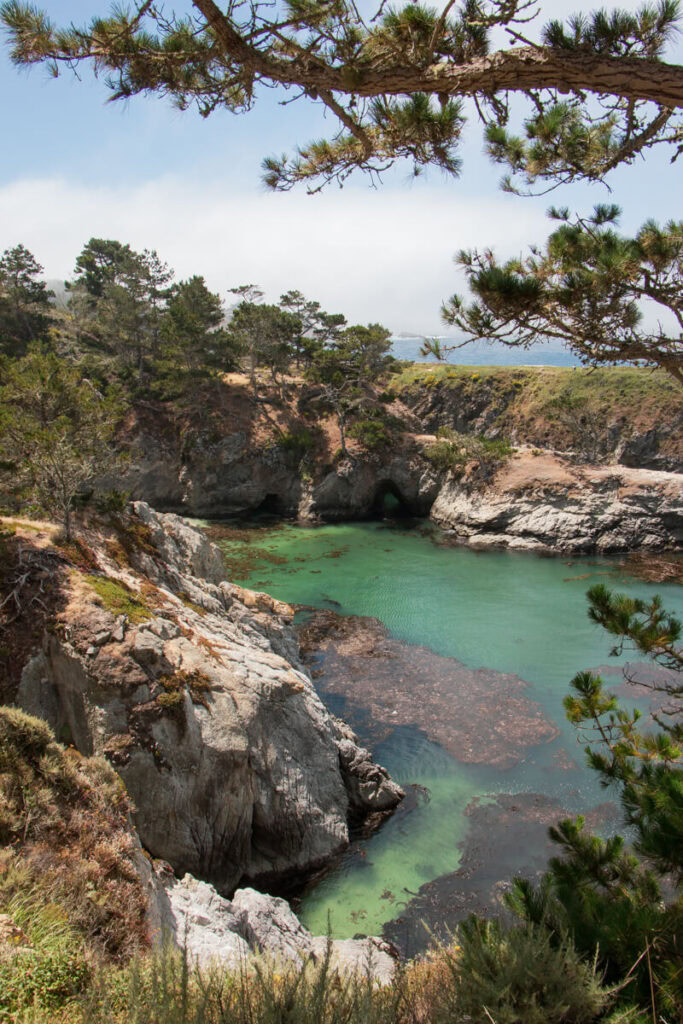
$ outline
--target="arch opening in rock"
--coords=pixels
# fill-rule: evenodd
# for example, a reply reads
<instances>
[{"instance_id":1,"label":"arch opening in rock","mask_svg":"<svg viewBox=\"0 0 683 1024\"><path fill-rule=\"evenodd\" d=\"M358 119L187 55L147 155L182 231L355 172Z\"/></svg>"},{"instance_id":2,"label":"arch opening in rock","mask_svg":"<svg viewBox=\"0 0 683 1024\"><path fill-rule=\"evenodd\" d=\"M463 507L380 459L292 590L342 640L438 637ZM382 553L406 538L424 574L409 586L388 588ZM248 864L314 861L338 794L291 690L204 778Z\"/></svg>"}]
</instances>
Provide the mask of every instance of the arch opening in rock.
<instances>
[{"instance_id":1,"label":"arch opening in rock","mask_svg":"<svg viewBox=\"0 0 683 1024\"><path fill-rule=\"evenodd\" d=\"M276 493L267 493L259 505L255 508L254 513L258 515L260 514L269 515L282 515L285 511L285 504L280 496Z\"/></svg>"},{"instance_id":2,"label":"arch opening in rock","mask_svg":"<svg viewBox=\"0 0 683 1024\"><path fill-rule=\"evenodd\" d=\"M384 480L378 484L372 506L372 514L374 518L405 518L413 516L413 511L406 501L404 496L394 482L390 480Z\"/></svg>"}]
</instances>

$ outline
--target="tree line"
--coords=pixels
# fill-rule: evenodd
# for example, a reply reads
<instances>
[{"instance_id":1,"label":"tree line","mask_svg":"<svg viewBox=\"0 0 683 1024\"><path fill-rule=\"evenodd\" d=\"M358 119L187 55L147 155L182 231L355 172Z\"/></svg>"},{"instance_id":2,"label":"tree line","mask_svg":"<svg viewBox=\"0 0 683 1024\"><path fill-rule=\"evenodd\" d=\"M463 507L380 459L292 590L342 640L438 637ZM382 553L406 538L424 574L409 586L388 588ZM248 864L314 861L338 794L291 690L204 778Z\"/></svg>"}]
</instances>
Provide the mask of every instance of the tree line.
<instances>
[{"instance_id":1,"label":"tree line","mask_svg":"<svg viewBox=\"0 0 683 1024\"><path fill-rule=\"evenodd\" d=\"M341 313L329 313L295 289L282 294L279 303L265 303L263 292L252 284L231 288L236 300L230 311L199 274L174 283L174 274L153 249L139 252L116 240L91 238L77 257L73 278L66 283L66 303L60 306L42 278L42 267L23 244L6 250L0 258L0 355L3 377L0 393L0 471L4 470L5 491L15 500L57 516L70 537L73 504L89 482L119 464L113 441L116 428L131 403L148 400L169 402L201 415L206 405L204 388L219 385L225 373L245 369L255 396L266 383L282 398L288 374L296 374L312 385L311 400L322 412L337 417L342 455L347 456L346 425L366 409L372 386L392 364L390 332L379 324L353 325Z\"/></svg>"}]
</instances>

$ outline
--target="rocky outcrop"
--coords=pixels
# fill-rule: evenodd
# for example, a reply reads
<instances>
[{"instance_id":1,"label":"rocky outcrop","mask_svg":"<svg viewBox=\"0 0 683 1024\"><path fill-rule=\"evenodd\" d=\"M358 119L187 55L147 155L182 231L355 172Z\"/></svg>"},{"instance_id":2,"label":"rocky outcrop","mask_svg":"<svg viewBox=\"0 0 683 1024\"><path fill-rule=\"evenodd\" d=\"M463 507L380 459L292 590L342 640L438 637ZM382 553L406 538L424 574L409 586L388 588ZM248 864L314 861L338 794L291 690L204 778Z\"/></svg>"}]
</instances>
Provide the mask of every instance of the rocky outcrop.
<instances>
[{"instance_id":1,"label":"rocky outcrop","mask_svg":"<svg viewBox=\"0 0 683 1024\"><path fill-rule=\"evenodd\" d=\"M683 473L681 439L683 432L683 403L665 374L658 388L652 381L652 390L630 392L628 387L638 384L634 375L621 389L605 369L592 380L578 371L523 367L500 367L481 373L474 366L470 373L459 367L444 379L429 379L428 374L400 391L400 400L419 420L425 433L435 433L440 427L448 427L460 433L483 435L490 438L506 437L515 445L527 445L565 453L580 458L632 467ZM566 388L580 402L577 416L564 415L551 404ZM630 375L650 372L629 370Z\"/></svg>"},{"instance_id":2,"label":"rocky outcrop","mask_svg":"<svg viewBox=\"0 0 683 1024\"><path fill-rule=\"evenodd\" d=\"M391 407L406 428L394 446L370 453L351 440L352 457L343 460L334 455L338 434L332 419L311 415L305 401L306 389L293 384L286 400L252 393L245 380L226 391L224 417L215 429L178 433L162 423L160 408L146 418L139 409L129 440L133 456L123 479L107 483L123 486L158 509L215 517L266 511L308 522L337 522L378 517L388 500L395 510L414 516L430 516L468 543L554 550L675 550L680 542L680 510L673 492L682 479L667 473L681 468L682 405L668 385L629 371L622 382L617 370L596 380L572 372L518 367L468 373L456 369L441 379L424 374L402 389ZM463 480L436 470L425 453L440 425L465 433L510 438L529 465L524 480L511 481L500 471L494 481L470 476ZM589 399L585 424L564 422L552 403L565 387ZM299 431L316 441L305 452L289 445ZM190 556L185 569L216 582L210 567L193 564ZM549 461L555 467L550 474L538 470ZM181 553L168 551L172 565ZM600 388L608 388L602 409Z\"/></svg>"},{"instance_id":3,"label":"rocky outcrop","mask_svg":"<svg viewBox=\"0 0 683 1024\"><path fill-rule=\"evenodd\" d=\"M528 452L517 455L487 485L465 478L447 477L431 510L431 518L469 545L483 547L500 546L558 552L585 551L678 550L683 543L683 497L680 474L624 468L578 467L547 454L536 456Z\"/></svg>"},{"instance_id":4,"label":"rocky outcrop","mask_svg":"<svg viewBox=\"0 0 683 1024\"><path fill-rule=\"evenodd\" d=\"M381 513L384 500L389 495L403 512L416 516L427 516L439 489L438 475L424 457L422 447L412 440L392 454L368 455L343 461L333 471L326 474L321 481L311 488L306 501L299 509L300 518L333 521L368 518Z\"/></svg>"},{"instance_id":5,"label":"rocky outcrop","mask_svg":"<svg viewBox=\"0 0 683 1024\"><path fill-rule=\"evenodd\" d=\"M225 516L263 511L310 520L336 521L371 517L381 505L385 494L390 493L410 515L427 516L438 489L438 480L427 460L422 457L421 446L410 439L404 440L397 451L374 453L364 452L334 465L316 465L313 478L303 475L299 464L277 447L263 450L254 448L243 433L237 432L218 441L200 440L189 453L179 450L166 440L144 432L136 438L134 457L124 475L115 483L158 509L174 511L191 516ZM114 481L102 481L102 487L113 486Z\"/></svg>"},{"instance_id":6,"label":"rocky outcrop","mask_svg":"<svg viewBox=\"0 0 683 1024\"><path fill-rule=\"evenodd\" d=\"M395 953L388 943L373 937L330 941L325 937L314 937L300 922L286 901L248 888L237 890L231 900L221 897L211 885L187 875L180 880L161 868L156 898L160 905L159 918L164 921L165 936L187 951L189 958L205 965L211 963L244 968L252 954L260 954L298 968L308 963L319 963L329 956L331 968L342 972L355 972L370 976L383 985L392 980L397 964Z\"/></svg>"},{"instance_id":7,"label":"rocky outcrop","mask_svg":"<svg viewBox=\"0 0 683 1024\"><path fill-rule=\"evenodd\" d=\"M105 755L122 777L135 805L135 823L144 847L179 871L212 881L221 892L231 892L242 879L277 886L319 867L347 845L349 816L390 809L402 798L401 790L325 709L300 661L291 625L292 609L263 594L250 593L223 580L220 553L202 534L178 517L156 513L139 503L129 524L134 536L124 565L117 539L88 538L95 563L90 572L73 571L58 622L25 668L17 700L24 708L47 719L60 737L70 739L82 753Z\"/></svg>"}]
</instances>

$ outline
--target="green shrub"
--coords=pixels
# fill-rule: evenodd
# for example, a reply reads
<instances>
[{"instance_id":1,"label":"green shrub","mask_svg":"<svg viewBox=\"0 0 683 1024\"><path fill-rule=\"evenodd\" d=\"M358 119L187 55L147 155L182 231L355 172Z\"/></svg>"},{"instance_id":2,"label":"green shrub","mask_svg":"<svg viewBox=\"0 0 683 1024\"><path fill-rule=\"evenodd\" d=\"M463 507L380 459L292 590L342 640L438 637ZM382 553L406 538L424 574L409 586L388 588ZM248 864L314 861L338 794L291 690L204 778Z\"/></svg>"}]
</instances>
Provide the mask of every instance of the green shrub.
<instances>
[{"instance_id":1,"label":"green shrub","mask_svg":"<svg viewBox=\"0 0 683 1024\"><path fill-rule=\"evenodd\" d=\"M611 998L610 991L603 986L594 965L584 962L568 938L553 944L549 930L528 925L506 930L497 923L472 917L461 925L458 934L460 946L454 952L444 951L453 983L442 988L441 1004L435 1018L439 1021L469 1021L475 1024L541 1024L589 1024L606 1008Z\"/></svg>"},{"instance_id":2,"label":"green shrub","mask_svg":"<svg viewBox=\"0 0 683 1024\"><path fill-rule=\"evenodd\" d=\"M404 428L401 420L382 409L372 409L363 417L355 420L348 430L348 434L359 442L366 449L372 451L379 450L387 447L394 442L396 435Z\"/></svg>"},{"instance_id":3,"label":"green shrub","mask_svg":"<svg viewBox=\"0 0 683 1024\"><path fill-rule=\"evenodd\" d=\"M130 492L116 489L112 489L108 491L98 495L94 499L94 504L97 511L103 515L110 516L118 516L123 513L128 503L130 496Z\"/></svg>"},{"instance_id":4,"label":"green shrub","mask_svg":"<svg viewBox=\"0 0 683 1024\"><path fill-rule=\"evenodd\" d=\"M285 431L279 434L276 440L276 445L287 454L299 459L314 449L317 443L317 439L313 431L306 428L299 428L292 431Z\"/></svg>"},{"instance_id":5,"label":"green shrub","mask_svg":"<svg viewBox=\"0 0 683 1024\"><path fill-rule=\"evenodd\" d=\"M462 448L454 442L446 439L442 439L435 442L426 449L425 455L434 466L440 470L450 470L458 468L464 468L468 460Z\"/></svg>"},{"instance_id":6,"label":"green shrub","mask_svg":"<svg viewBox=\"0 0 683 1024\"><path fill-rule=\"evenodd\" d=\"M38 949L0 958L0 1021L12 1021L16 1013L37 1003L41 1008L56 1009L84 990L89 980L91 972L82 950L74 946Z\"/></svg>"},{"instance_id":7,"label":"green shrub","mask_svg":"<svg viewBox=\"0 0 683 1024\"><path fill-rule=\"evenodd\" d=\"M490 466L506 460L514 453L514 449L506 439L489 439L482 436L460 434L450 427L439 427L436 433L437 440L425 450L425 455L437 469L444 470L463 469L469 462L475 462L482 466Z\"/></svg>"},{"instance_id":8,"label":"green shrub","mask_svg":"<svg viewBox=\"0 0 683 1024\"><path fill-rule=\"evenodd\" d=\"M393 436L384 423L378 419L368 418L355 421L349 429L348 435L359 441L364 448L370 450L378 450L391 444Z\"/></svg>"}]
</instances>

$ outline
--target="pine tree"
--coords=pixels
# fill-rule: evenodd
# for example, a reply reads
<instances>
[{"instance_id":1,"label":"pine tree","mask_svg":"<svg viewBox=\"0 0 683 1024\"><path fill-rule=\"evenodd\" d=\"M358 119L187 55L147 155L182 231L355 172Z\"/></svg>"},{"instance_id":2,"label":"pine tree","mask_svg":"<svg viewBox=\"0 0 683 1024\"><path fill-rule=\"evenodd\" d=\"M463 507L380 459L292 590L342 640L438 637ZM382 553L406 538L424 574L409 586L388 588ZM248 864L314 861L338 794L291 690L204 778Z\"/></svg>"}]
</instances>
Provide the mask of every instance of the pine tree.
<instances>
[{"instance_id":1,"label":"pine tree","mask_svg":"<svg viewBox=\"0 0 683 1024\"><path fill-rule=\"evenodd\" d=\"M290 0L274 6L266 2L220 5L213 0L193 0L189 12L176 15L160 4L139 0L130 9L114 7L110 17L94 17L88 25L57 30L45 13L19 0L4 0L0 12L12 40L12 59L20 66L43 62L54 72L88 63L105 76L116 100L149 93L170 97L181 110L194 105L204 118L219 109L246 114L268 87L289 90L289 98L322 104L339 127L332 137L301 146L293 157L275 155L264 160L264 181L272 188L287 189L300 182L313 192L332 180L342 183L357 168L377 179L395 160L408 160L415 174L432 165L455 177L460 171L458 148L466 120L465 98L472 98L473 114L483 125L489 153L527 183L602 179L611 169L662 143L680 147L680 111L683 106L683 69L661 59L676 30L680 12L678 0L660 0L633 13L615 9L548 23L537 40L524 35L535 10L534 0L448 0L440 11L417 2L389 8L382 2L364 17L353 0ZM517 133L510 130L512 93L522 97L527 112ZM501 33L507 45L492 49Z\"/></svg>"},{"instance_id":2,"label":"pine tree","mask_svg":"<svg viewBox=\"0 0 683 1024\"><path fill-rule=\"evenodd\" d=\"M23 245L19 244L13 248L5 250L0 259L0 352L15 357L23 356L30 342L46 337L50 322L50 304L54 295L38 277L44 269Z\"/></svg>"},{"instance_id":3,"label":"pine tree","mask_svg":"<svg viewBox=\"0 0 683 1024\"><path fill-rule=\"evenodd\" d=\"M455 261L463 267L476 300L468 305L456 294L442 308L444 322L466 333L470 340L496 340L512 348L525 348L541 340L560 339L584 364L611 365L626 362L661 367L683 385L683 221L672 221L662 227L648 220L633 238L621 236L615 229L621 211L616 205L597 206L591 217L570 219L568 210L551 208L549 215L563 224L550 235L543 250L532 247L528 256L500 264L491 250L460 251ZM679 329L667 332L661 325L646 331L640 304L649 299L670 315ZM449 349L427 341L424 351L442 357Z\"/></svg>"},{"instance_id":4,"label":"pine tree","mask_svg":"<svg viewBox=\"0 0 683 1024\"><path fill-rule=\"evenodd\" d=\"M653 1019L667 1019L683 1005L682 951L683 915L680 886L683 875L683 704L681 622L663 610L659 597L648 602L613 593L600 584L588 590L589 616L615 638L614 656L629 648L651 659L659 671L648 685L664 704L654 716L655 730L642 731L639 712L623 710L614 694L606 691L603 679L588 671L577 674L571 683L573 694L564 699L568 717L587 738L586 756L589 766L599 774L602 784L617 791L627 827L634 833L633 851L619 834L605 840L587 832L583 818L560 821L549 833L563 853L550 861L549 871L538 889L526 880L516 879L508 904L530 923L549 929L558 938L568 934L579 950L592 957L597 955L608 982L620 986L623 998L651 1011Z\"/></svg>"},{"instance_id":5,"label":"pine tree","mask_svg":"<svg viewBox=\"0 0 683 1024\"><path fill-rule=\"evenodd\" d=\"M112 440L120 409L116 393L103 398L75 365L59 358L53 351L39 345L32 347L24 359L5 361L0 389L0 453L3 490L13 504L32 505L62 522L66 539L71 540L74 502L96 476L101 476L117 466L121 457L113 451Z\"/></svg>"},{"instance_id":6,"label":"pine tree","mask_svg":"<svg viewBox=\"0 0 683 1024\"><path fill-rule=\"evenodd\" d=\"M305 375L307 380L319 386L318 402L334 410L339 431L341 455L346 459L349 455L346 442L347 427L350 416L359 412L367 401L372 388L386 371L393 360L390 354L390 332L379 324L349 326L316 353Z\"/></svg>"},{"instance_id":7,"label":"pine tree","mask_svg":"<svg viewBox=\"0 0 683 1024\"><path fill-rule=\"evenodd\" d=\"M173 289L161 327L161 342L160 355L156 362L157 373L180 382L183 377L196 378L207 376L216 371L223 372L236 368L239 352L224 325L225 314L220 296L209 291L202 276L195 275L186 281L179 282Z\"/></svg>"}]
</instances>

